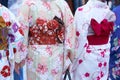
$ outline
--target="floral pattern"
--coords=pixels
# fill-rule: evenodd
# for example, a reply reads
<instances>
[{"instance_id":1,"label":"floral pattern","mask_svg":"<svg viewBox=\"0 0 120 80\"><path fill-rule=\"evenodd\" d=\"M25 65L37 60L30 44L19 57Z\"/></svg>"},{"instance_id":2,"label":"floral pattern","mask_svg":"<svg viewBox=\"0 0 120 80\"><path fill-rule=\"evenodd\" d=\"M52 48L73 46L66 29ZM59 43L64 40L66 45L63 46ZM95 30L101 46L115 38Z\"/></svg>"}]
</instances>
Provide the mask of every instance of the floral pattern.
<instances>
[{"instance_id":1,"label":"floral pattern","mask_svg":"<svg viewBox=\"0 0 120 80\"><path fill-rule=\"evenodd\" d=\"M23 2L22 7L20 7L20 13L19 17L18 17L21 24L22 25L24 26L25 39L26 44L28 44L28 48L27 65L27 80L61 80L62 78L62 73L67 69L71 62L69 57L68 56L68 52L66 51L70 50L72 55L73 55L75 38L75 28L73 24L73 16L68 5L67 4L64 0L27 0Z\"/></svg>"},{"instance_id":2,"label":"floral pattern","mask_svg":"<svg viewBox=\"0 0 120 80\"><path fill-rule=\"evenodd\" d=\"M6 28L4 32L3 30L3 33L0 33L1 36L5 35L4 36L4 37L6 36L5 40L6 39L7 46L4 48L0 49L0 79L3 80L13 80L13 74L14 66L14 62L17 62L18 63L25 58L26 54L25 50L26 51L27 50L26 47L24 47L25 51L24 51L19 50L18 52L18 48L21 48L24 44L24 46L26 45L22 42L24 41L22 30L20 27L19 23L18 22L15 18L15 17L8 9L1 5L0 6L0 17L2 17L6 24L5 25L7 26L3 26ZM18 45L18 43L22 43L22 45ZM3 42L0 42L0 46L2 43ZM24 53L24 57L23 55Z\"/></svg>"},{"instance_id":3,"label":"floral pattern","mask_svg":"<svg viewBox=\"0 0 120 80\"><path fill-rule=\"evenodd\" d=\"M34 26L30 27L29 38L29 44L31 45L36 44L40 45L41 44L45 45L46 44L52 44L63 43L64 39L64 34L65 30L64 23L57 17L56 16L53 20L49 21L45 21L41 19L37 19L36 21L36 25L32 25Z\"/></svg>"},{"instance_id":4,"label":"floral pattern","mask_svg":"<svg viewBox=\"0 0 120 80\"><path fill-rule=\"evenodd\" d=\"M110 10L106 4L98 0L89 0L84 6L80 7L76 10L75 17L75 22L74 22L76 26L76 44L75 48L76 53L75 58L76 58L72 66L72 68L73 80L107 80L108 74L109 55L110 53L109 48L110 50L110 44L107 40L107 43L101 44L96 44L94 38L96 37L92 38L93 43L88 40L88 36L92 36L97 35L96 32L98 32L93 30L92 31L93 27L97 29L95 30L99 30L98 31L100 34L102 30L98 29L99 28L103 26L99 26L99 27L96 25L100 25L101 22L105 19L106 19L109 21L107 22L112 21L112 23L115 19L115 16L113 12L111 11ZM92 26L91 22L93 19L97 21L97 24L96 22L93 24L94 26ZM111 29L109 29L108 30L108 36L111 35L109 34ZM106 31L107 30L107 26L105 26ZM114 26L112 24L111 28ZM102 35L101 38L103 38L104 39ZM109 12L109 16L108 14Z\"/></svg>"},{"instance_id":5,"label":"floral pattern","mask_svg":"<svg viewBox=\"0 0 120 80\"><path fill-rule=\"evenodd\" d=\"M120 59L119 61L120 57L120 53L119 55L120 51L120 34L119 36L120 32L120 28L118 27L116 27L116 28L112 34L111 41L111 48L110 52L111 50L110 59L110 67L109 72L110 70L109 77L111 80L116 80L120 79L120 71L119 66L120 68L119 64L120 66Z\"/></svg>"}]
</instances>

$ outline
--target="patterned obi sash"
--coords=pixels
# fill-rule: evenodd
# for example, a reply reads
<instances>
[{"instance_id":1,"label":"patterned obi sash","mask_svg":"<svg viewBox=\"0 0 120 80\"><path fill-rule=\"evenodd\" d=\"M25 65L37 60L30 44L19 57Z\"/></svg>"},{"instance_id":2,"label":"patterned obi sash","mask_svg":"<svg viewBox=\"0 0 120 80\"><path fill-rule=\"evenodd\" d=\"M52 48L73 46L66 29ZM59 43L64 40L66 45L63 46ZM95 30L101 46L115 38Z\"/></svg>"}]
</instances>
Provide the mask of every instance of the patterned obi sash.
<instances>
[{"instance_id":1,"label":"patterned obi sash","mask_svg":"<svg viewBox=\"0 0 120 80\"><path fill-rule=\"evenodd\" d=\"M64 22L59 18L55 16L53 19L54 20L46 21L42 19L39 19L39 17L36 21L36 24L30 27L29 32L29 45L48 45L55 44L59 44L64 42L64 38L65 34L64 36L65 30Z\"/></svg>"}]
</instances>

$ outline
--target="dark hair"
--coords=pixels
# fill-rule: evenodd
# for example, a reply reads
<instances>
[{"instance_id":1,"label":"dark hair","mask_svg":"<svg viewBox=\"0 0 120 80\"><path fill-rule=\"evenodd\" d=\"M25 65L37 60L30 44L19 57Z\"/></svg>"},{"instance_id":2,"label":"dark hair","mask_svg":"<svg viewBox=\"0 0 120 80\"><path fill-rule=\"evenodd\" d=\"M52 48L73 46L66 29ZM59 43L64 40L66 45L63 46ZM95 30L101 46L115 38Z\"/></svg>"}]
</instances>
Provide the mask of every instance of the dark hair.
<instances>
[{"instance_id":1,"label":"dark hair","mask_svg":"<svg viewBox=\"0 0 120 80\"><path fill-rule=\"evenodd\" d=\"M114 5L116 6L120 5L120 0L114 0Z\"/></svg>"}]
</instances>

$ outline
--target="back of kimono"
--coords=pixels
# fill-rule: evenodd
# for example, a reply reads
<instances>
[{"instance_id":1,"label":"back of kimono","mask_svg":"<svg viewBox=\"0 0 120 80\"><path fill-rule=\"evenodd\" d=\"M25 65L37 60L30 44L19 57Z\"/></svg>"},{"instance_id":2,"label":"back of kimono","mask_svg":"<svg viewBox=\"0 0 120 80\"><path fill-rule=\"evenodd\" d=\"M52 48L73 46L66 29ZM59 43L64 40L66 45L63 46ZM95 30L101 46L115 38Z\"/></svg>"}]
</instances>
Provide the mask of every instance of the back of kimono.
<instances>
[{"instance_id":1,"label":"back of kimono","mask_svg":"<svg viewBox=\"0 0 120 80\"><path fill-rule=\"evenodd\" d=\"M68 67L71 62L68 56L67 57L67 53L64 53L64 51L69 49L70 51L73 49L74 35L75 30L73 26L73 17L69 7L68 7L67 3L63 0L30 0L32 1L26 0L20 8L20 12L21 16L20 16L19 20L24 27L24 29L26 41L24 41L28 44L28 48L27 67L27 80L61 80L63 71L68 68Z\"/></svg>"},{"instance_id":2,"label":"back of kimono","mask_svg":"<svg viewBox=\"0 0 120 80\"><path fill-rule=\"evenodd\" d=\"M110 10L106 3L103 2L99 0L90 0L83 6L78 8L75 14L75 23L77 32L76 33L77 36L76 41L77 44L76 49L77 54L75 63L73 65L73 72L74 80L107 80L108 74L109 56L110 52L109 51L110 47L109 38L111 31L112 33L113 27L113 23L115 20L115 16L113 12L111 11Z\"/></svg>"},{"instance_id":3,"label":"back of kimono","mask_svg":"<svg viewBox=\"0 0 120 80\"><path fill-rule=\"evenodd\" d=\"M18 24L16 20L14 15L5 7L0 4L0 80L13 80L13 76L14 62L18 62L18 64L21 60L20 61L21 57L17 55L20 55L16 53L18 52L18 51L18 47L20 52L21 50L20 51L20 46L19 42L20 43L22 44L23 36L21 29L19 29ZM21 51L20 54L22 53ZM16 56L16 60L15 58Z\"/></svg>"}]
</instances>

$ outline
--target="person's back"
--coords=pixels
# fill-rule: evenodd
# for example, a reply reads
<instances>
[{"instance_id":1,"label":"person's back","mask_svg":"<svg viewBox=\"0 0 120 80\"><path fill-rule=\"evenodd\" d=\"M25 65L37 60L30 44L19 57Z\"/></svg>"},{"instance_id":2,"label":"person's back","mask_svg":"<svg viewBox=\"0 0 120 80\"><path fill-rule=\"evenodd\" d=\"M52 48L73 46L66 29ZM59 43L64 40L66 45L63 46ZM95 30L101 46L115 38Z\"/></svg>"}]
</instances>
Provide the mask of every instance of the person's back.
<instances>
[{"instance_id":1,"label":"person's back","mask_svg":"<svg viewBox=\"0 0 120 80\"><path fill-rule=\"evenodd\" d=\"M108 69L109 57L110 51L109 53L110 46L109 39L111 31L112 33L115 17L114 13L110 10L106 3L102 1L107 1L105 0L88 0L88 2L84 5L83 6L78 8L75 14L75 17L76 33L77 31L76 36L77 40L76 41L77 44L76 49L77 54L75 63L73 65L73 79L76 80L107 80L108 74Z\"/></svg>"},{"instance_id":2,"label":"person's back","mask_svg":"<svg viewBox=\"0 0 120 80\"><path fill-rule=\"evenodd\" d=\"M67 4L64 0L26 0L20 8L20 14L21 14L19 19L23 26L24 24L25 28L26 29L24 29L26 41L24 42L28 43L28 53L29 51L27 58L27 80L61 80L62 78L62 73L67 69L71 62L70 63L70 58L66 55L68 55L68 52L65 52L70 50L72 52L74 44L74 41L75 29L73 25L73 16L68 5Z\"/></svg>"}]
</instances>

